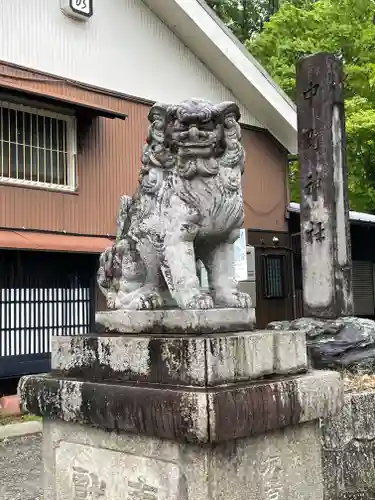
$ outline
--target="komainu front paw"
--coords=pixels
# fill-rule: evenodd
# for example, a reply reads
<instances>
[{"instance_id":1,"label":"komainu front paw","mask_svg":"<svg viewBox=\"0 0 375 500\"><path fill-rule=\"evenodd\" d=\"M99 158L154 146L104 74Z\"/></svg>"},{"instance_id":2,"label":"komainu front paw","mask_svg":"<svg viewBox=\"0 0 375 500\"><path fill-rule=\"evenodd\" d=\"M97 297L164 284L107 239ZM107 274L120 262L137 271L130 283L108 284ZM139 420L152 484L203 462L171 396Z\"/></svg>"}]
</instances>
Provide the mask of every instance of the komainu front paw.
<instances>
[{"instance_id":1,"label":"komainu front paw","mask_svg":"<svg viewBox=\"0 0 375 500\"><path fill-rule=\"evenodd\" d=\"M163 305L163 301L160 295L156 293L146 293L148 294L143 294L139 297L138 301L138 305L137 309L142 310L152 310L161 308Z\"/></svg>"},{"instance_id":2,"label":"komainu front paw","mask_svg":"<svg viewBox=\"0 0 375 500\"><path fill-rule=\"evenodd\" d=\"M215 303L217 306L226 307L240 308L244 309L252 307L252 302L250 297L247 293L237 292L236 293L232 293L228 295L217 295L215 298Z\"/></svg>"},{"instance_id":3,"label":"komainu front paw","mask_svg":"<svg viewBox=\"0 0 375 500\"><path fill-rule=\"evenodd\" d=\"M112 292L109 292L107 295L106 300L107 298L107 308L111 310L116 308L116 296L118 295Z\"/></svg>"},{"instance_id":4,"label":"komainu front paw","mask_svg":"<svg viewBox=\"0 0 375 500\"><path fill-rule=\"evenodd\" d=\"M192 298L188 303L186 308L189 309L210 309L214 307L214 305L213 300L211 296L207 294L199 294Z\"/></svg>"},{"instance_id":5,"label":"komainu front paw","mask_svg":"<svg viewBox=\"0 0 375 500\"><path fill-rule=\"evenodd\" d=\"M239 292L235 294L234 293L235 299L235 303L234 307L243 308L250 308L252 305L251 296L245 293Z\"/></svg>"}]
</instances>

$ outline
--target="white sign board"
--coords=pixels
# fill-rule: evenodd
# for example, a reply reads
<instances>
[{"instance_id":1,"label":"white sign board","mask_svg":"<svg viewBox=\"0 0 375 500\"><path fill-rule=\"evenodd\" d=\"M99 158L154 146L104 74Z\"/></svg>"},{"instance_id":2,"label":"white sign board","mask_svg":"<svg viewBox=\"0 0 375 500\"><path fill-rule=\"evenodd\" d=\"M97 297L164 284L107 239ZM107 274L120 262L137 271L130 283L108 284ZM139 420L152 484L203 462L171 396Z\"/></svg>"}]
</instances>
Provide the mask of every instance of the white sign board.
<instances>
[{"instance_id":1,"label":"white sign board","mask_svg":"<svg viewBox=\"0 0 375 500\"><path fill-rule=\"evenodd\" d=\"M71 17L82 20L86 20L90 18L93 14L93 0L61 0L61 7L62 11Z\"/></svg>"},{"instance_id":2,"label":"white sign board","mask_svg":"<svg viewBox=\"0 0 375 500\"><path fill-rule=\"evenodd\" d=\"M245 281L248 279L247 264L246 238L246 230L241 228L240 232L240 236L234 244L234 259L235 277L237 281Z\"/></svg>"},{"instance_id":3,"label":"white sign board","mask_svg":"<svg viewBox=\"0 0 375 500\"><path fill-rule=\"evenodd\" d=\"M255 247L253 246L247 246L247 262L248 280L251 281L255 281L256 277L256 272L255 251Z\"/></svg>"}]
</instances>

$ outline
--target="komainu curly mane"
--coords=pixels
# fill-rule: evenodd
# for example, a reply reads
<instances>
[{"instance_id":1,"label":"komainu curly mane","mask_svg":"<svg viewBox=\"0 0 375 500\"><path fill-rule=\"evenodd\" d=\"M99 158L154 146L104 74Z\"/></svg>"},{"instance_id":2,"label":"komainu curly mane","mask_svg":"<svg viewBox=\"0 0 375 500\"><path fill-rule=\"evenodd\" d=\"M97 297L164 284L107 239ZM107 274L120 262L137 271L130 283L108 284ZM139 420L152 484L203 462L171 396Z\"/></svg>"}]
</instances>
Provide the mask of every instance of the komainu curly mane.
<instances>
[{"instance_id":1,"label":"komainu curly mane","mask_svg":"<svg viewBox=\"0 0 375 500\"><path fill-rule=\"evenodd\" d=\"M243 222L243 205L241 184L245 155L241 144L240 113L236 103L226 102L216 105L204 100L192 99L176 105L155 104L150 110L147 140L143 150L138 189L132 198L125 196L121 197L117 223L117 234L116 243L101 255L97 282L107 299L108 307L118 309L152 309L176 305L181 308L205 309L215 307L250 307L249 295L240 293L234 277L233 260L233 244L239 235L239 229ZM199 260L204 264L208 274L210 293L201 292L195 264Z\"/></svg>"}]
</instances>

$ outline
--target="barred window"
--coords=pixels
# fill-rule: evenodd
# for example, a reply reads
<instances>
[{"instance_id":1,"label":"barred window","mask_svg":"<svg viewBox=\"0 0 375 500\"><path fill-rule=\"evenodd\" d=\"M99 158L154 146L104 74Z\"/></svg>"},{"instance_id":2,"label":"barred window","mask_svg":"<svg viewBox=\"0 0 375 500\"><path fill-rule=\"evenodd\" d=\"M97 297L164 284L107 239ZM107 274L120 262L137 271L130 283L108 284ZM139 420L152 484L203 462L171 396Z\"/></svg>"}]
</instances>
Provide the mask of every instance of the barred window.
<instances>
[{"instance_id":1,"label":"barred window","mask_svg":"<svg viewBox=\"0 0 375 500\"><path fill-rule=\"evenodd\" d=\"M58 114L54 112L13 103L0 101L0 182L68 190L75 190L76 121L74 116Z\"/></svg>"},{"instance_id":2,"label":"barred window","mask_svg":"<svg viewBox=\"0 0 375 500\"><path fill-rule=\"evenodd\" d=\"M264 279L264 294L265 298L270 299L280 299L284 298L284 275L283 271L284 255L265 255L263 263Z\"/></svg>"}]
</instances>

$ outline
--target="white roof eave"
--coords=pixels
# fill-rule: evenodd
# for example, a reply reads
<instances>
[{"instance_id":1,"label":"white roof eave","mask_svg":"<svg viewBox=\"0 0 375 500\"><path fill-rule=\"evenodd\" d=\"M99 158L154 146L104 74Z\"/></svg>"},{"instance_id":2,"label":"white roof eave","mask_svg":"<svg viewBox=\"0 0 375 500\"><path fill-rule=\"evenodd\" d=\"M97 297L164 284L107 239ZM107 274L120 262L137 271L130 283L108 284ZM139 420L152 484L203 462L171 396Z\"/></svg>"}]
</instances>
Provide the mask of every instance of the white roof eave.
<instances>
[{"instance_id":1,"label":"white roof eave","mask_svg":"<svg viewBox=\"0 0 375 500\"><path fill-rule=\"evenodd\" d=\"M297 153L297 119L295 106L291 101L272 80L262 67L254 59L204 3L199 0L143 0L146 5L164 22L233 94L266 129L292 154Z\"/></svg>"},{"instance_id":2,"label":"white roof eave","mask_svg":"<svg viewBox=\"0 0 375 500\"><path fill-rule=\"evenodd\" d=\"M375 215L353 211L349 211L349 220L353 222L357 222L371 224L375 224ZM289 212L296 213L300 214L300 204L295 202L291 202L288 208Z\"/></svg>"}]
</instances>

